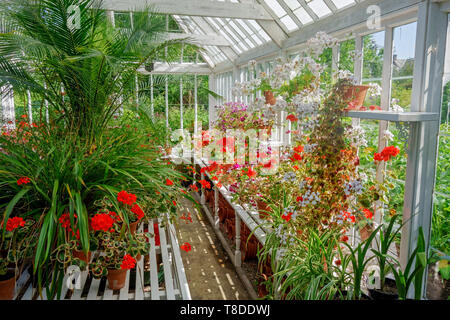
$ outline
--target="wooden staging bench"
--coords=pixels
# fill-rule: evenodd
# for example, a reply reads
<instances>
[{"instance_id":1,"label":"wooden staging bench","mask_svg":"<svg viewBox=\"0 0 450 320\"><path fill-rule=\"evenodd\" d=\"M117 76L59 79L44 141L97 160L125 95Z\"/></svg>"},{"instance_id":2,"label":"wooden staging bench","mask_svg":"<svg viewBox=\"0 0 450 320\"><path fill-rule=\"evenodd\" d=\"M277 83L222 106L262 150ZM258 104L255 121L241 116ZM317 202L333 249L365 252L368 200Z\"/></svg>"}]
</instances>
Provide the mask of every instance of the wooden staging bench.
<instances>
[{"instance_id":1,"label":"wooden staging bench","mask_svg":"<svg viewBox=\"0 0 450 320\"><path fill-rule=\"evenodd\" d=\"M158 221L151 221L141 225L140 231L147 227L149 233L155 234L154 226L156 222L159 229L160 246L155 244L155 237L150 237L150 251L147 257L142 257L137 263L135 268L127 272L127 280L124 288L114 291L108 288L106 276L99 279L94 279L87 270L77 274L79 278L67 273L64 279L61 300L192 300L181 256L180 249L174 226L159 219ZM46 300L46 294L44 289L41 298L32 284L32 278L29 270L25 270L19 278L16 285L15 300ZM71 277L81 285L70 290L66 284ZM158 267L157 261L162 261ZM143 264L147 260L147 267Z\"/></svg>"}]
</instances>

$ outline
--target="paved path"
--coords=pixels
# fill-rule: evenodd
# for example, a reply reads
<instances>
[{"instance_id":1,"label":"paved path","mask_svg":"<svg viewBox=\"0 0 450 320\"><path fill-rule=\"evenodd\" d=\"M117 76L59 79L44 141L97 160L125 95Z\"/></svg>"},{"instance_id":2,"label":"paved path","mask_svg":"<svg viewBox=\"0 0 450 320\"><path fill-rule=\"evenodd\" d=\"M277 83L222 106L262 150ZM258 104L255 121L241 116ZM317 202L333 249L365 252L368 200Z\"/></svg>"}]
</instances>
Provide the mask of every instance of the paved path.
<instances>
[{"instance_id":1,"label":"paved path","mask_svg":"<svg viewBox=\"0 0 450 320\"><path fill-rule=\"evenodd\" d=\"M187 215L191 213L192 223L187 220L180 219L177 226L178 234L178 238L180 245L186 242L190 243L192 250L188 252L181 250L183 262L185 267L191 293L192 299L197 300L245 300L250 298L246 290L235 271L234 267L228 256L222 247L220 241L216 236L214 231L206 218L185 199L179 202L182 206L181 213Z\"/></svg>"}]
</instances>

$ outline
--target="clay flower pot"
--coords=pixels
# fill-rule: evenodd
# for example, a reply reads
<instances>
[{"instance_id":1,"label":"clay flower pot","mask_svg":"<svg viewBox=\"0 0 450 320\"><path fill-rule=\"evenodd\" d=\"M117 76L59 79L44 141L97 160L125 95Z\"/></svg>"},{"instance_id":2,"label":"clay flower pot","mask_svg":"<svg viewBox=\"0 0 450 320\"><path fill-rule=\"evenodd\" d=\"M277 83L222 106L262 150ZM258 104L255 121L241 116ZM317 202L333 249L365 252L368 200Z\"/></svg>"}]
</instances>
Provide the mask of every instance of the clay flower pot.
<instances>
[{"instance_id":1,"label":"clay flower pot","mask_svg":"<svg viewBox=\"0 0 450 320\"><path fill-rule=\"evenodd\" d=\"M259 199L256 200L256 201L259 213L259 218L265 220L270 219L270 212L272 212L272 209L263 201Z\"/></svg>"},{"instance_id":2,"label":"clay flower pot","mask_svg":"<svg viewBox=\"0 0 450 320\"><path fill-rule=\"evenodd\" d=\"M372 234L373 230L372 226L371 226L367 224L364 228L360 229L359 234L360 232L360 237L362 241L366 241L370 236Z\"/></svg>"},{"instance_id":3,"label":"clay flower pot","mask_svg":"<svg viewBox=\"0 0 450 320\"><path fill-rule=\"evenodd\" d=\"M272 91L264 91L264 95L266 103L266 104L275 105L276 103L276 97L275 99L274 95Z\"/></svg>"},{"instance_id":4,"label":"clay flower pot","mask_svg":"<svg viewBox=\"0 0 450 320\"><path fill-rule=\"evenodd\" d=\"M119 290L123 288L125 286L126 276L128 270L118 269L108 269L108 273L107 277L108 281L108 287L112 290Z\"/></svg>"},{"instance_id":5,"label":"clay flower pot","mask_svg":"<svg viewBox=\"0 0 450 320\"><path fill-rule=\"evenodd\" d=\"M353 86L347 87L345 88L344 99L347 103L348 101L349 107L345 110L360 110L364 103L367 93L370 88L370 86L361 85L359 86Z\"/></svg>"},{"instance_id":6,"label":"clay flower pot","mask_svg":"<svg viewBox=\"0 0 450 320\"><path fill-rule=\"evenodd\" d=\"M75 249L72 252L73 257L76 258L80 259L80 260L85 262L86 264L90 264L89 263L91 259L92 253L89 251L87 254L87 256L83 251L79 251Z\"/></svg>"},{"instance_id":7,"label":"clay flower pot","mask_svg":"<svg viewBox=\"0 0 450 320\"><path fill-rule=\"evenodd\" d=\"M136 234L136 232L139 222L139 220L135 222L129 224L130 228L130 230L129 228L131 234L134 235Z\"/></svg>"},{"instance_id":8,"label":"clay flower pot","mask_svg":"<svg viewBox=\"0 0 450 320\"><path fill-rule=\"evenodd\" d=\"M12 300L14 297L14 293L16 281L16 278L14 273L7 273L6 275L2 276L0 276L0 300Z\"/></svg>"}]
</instances>

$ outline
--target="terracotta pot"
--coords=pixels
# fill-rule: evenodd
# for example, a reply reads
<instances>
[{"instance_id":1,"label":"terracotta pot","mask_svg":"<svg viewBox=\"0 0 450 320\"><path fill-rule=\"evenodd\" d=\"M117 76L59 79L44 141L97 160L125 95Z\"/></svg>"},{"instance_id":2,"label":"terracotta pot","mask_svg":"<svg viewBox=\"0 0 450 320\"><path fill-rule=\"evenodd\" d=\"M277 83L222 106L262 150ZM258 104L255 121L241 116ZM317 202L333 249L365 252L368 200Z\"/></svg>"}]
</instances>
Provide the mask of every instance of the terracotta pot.
<instances>
[{"instance_id":1,"label":"terracotta pot","mask_svg":"<svg viewBox=\"0 0 450 320\"><path fill-rule=\"evenodd\" d=\"M373 228L371 226L367 225L365 227L359 230L361 240L364 241L365 241L369 238L373 231Z\"/></svg>"},{"instance_id":2,"label":"terracotta pot","mask_svg":"<svg viewBox=\"0 0 450 320\"><path fill-rule=\"evenodd\" d=\"M138 254L136 257L136 261L140 261L141 259L141 254Z\"/></svg>"},{"instance_id":3,"label":"terracotta pot","mask_svg":"<svg viewBox=\"0 0 450 320\"><path fill-rule=\"evenodd\" d=\"M242 261L244 261L258 257L257 256L258 242L253 237L247 242L248 241L243 241L241 240Z\"/></svg>"},{"instance_id":4,"label":"terracotta pot","mask_svg":"<svg viewBox=\"0 0 450 320\"><path fill-rule=\"evenodd\" d=\"M133 235L137 234L136 233L137 228L139 223L139 220L135 222L129 224L130 228L130 233Z\"/></svg>"},{"instance_id":5,"label":"terracotta pot","mask_svg":"<svg viewBox=\"0 0 450 320\"><path fill-rule=\"evenodd\" d=\"M259 199L256 200L256 201L259 213L260 220L261 219L262 219L266 220L270 218L270 212L272 212L272 210L267 204L267 203Z\"/></svg>"},{"instance_id":6,"label":"terracotta pot","mask_svg":"<svg viewBox=\"0 0 450 320\"><path fill-rule=\"evenodd\" d=\"M87 253L87 257L86 255L83 251L79 251L75 249L72 252L73 257L76 258L81 259L79 260L86 262L84 263L89 264L91 259L92 253L90 251Z\"/></svg>"},{"instance_id":7,"label":"terracotta pot","mask_svg":"<svg viewBox=\"0 0 450 320\"><path fill-rule=\"evenodd\" d=\"M266 103L266 104L275 105L276 103L276 97L275 99L274 95L272 91L265 91L264 94L265 99Z\"/></svg>"},{"instance_id":8,"label":"terracotta pot","mask_svg":"<svg viewBox=\"0 0 450 320\"><path fill-rule=\"evenodd\" d=\"M126 276L128 270L117 269L108 269L108 273L107 277L108 281L108 287L112 290L118 290L124 287L125 286Z\"/></svg>"},{"instance_id":9,"label":"terracotta pot","mask_svg":"<svg viewBox=\"0 0 450 320\"><path fill-rule=\"evenodd\" d=\"M11 278L7 278L8 274L2 277L6 278L5 280L1 280L0 283L0 300L12 300L14 297L14 295L16 280L14 273L10 273Z\"/></svg>"},{"instance_id":10,"label":"terracotta pot","mask_svg":"<svg viewBox=\"0 0 450 320\"><path fill-rule=\"evenodd\" d=\"M272 132L272 126L268 125L264 126L260 126L259 125L258 130L262 131L260 130L267 130L267 134L270 136Z\"/></svg>"},{"instance_id":11,"label":"terracotta pot","mask_svg":"<svg viewBox=\"0 0 450 320\"><path fill-rule=\"evenodd\" d=\"M363 105L368 91L370 87L371 86L360 85L362 86L355 86L347 87L344 96L345 101L348 101L349 107L347 110L359 110Z\"/></svg>"}]
</instances>

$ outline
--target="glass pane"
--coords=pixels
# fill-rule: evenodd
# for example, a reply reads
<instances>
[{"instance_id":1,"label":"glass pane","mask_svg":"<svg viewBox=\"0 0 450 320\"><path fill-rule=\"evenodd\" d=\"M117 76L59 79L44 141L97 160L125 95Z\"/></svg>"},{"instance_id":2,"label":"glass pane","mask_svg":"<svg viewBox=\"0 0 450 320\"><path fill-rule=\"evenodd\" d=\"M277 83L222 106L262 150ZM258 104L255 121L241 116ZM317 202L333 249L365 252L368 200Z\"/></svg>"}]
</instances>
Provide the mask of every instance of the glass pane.
<instances>
[{"instance_id":1,"label":"glass pane","mask_svg":"<svg viewBox=\"0 0 450 320\"><path fill-rule=\"evenodd\" d=\"M319 18L320 18L332 13L332 12L329 8L323 1L324 0L314 0L310 2L309 1L308 5L314 12Z\"/></svg>"},{"instance_id":2,"label":"glass pane","mask_svg":"<svg viewBox=\"0 0 450 320\"><path fill-rule=\"evenodd\" d=\"M409 24L394 28L393 55L393 79L391 97L392 95L393 102L401 107L406 111L411 109L411 103L412 85L414 68L415 48L415 44L417 24L416 22Z\"/></svg>"},{"instance_id":3,"label":"glass pane","mask_svg":"<svg viewBox=\"0 0 450 320\"><path fill-rule=\"evenodd\" d=\"M289 17L291 16L286 16L280 19L280 20L286 27L289 31L293 31L299 28L299 26Z\"/></svg>"},{"instance_id":4,"label":"glass pane","mask_svg":"<svg viewBox=\"0 0 450 320\"><path fill-rule=\"evenodd\" d=\"M347 70L353 73L354 71L354 59L355 43L355 39L351 39L340 43L340 51L339 64L339 68L342 70Z\"/></svg>"},{"instance_id":5,"label":"glass pane","mask_svg":"<svg viewBox=\"0 0 450 320\"><path fill-rule=\"evenodd\" d=\"M381 80L383 67L384 45L385 33L386 32L382 31L377 33L371 34L363 37L363 79L372 81Z\"/></svg>"},{"instance_id":6,"label":"glass pane","mask_svg":"<svg viewBox=\"0 0 450 320\"><path fill-rule=\"evenodd\" d=\"M332 1L338 9L340 9L344 7L348 6L355 3L353 0L332 0Z\"/></svg>"},{"instance_id":7,"label":"glass pane","mask_svg":"<svg viewBox=\"0 0 450 320\"><path fill-rule=\"evenodd\" d=\"M307 24L313 22L313 20L312 18L303 7L300 7L300 8L296 10L293 12L297 17L303 24Z\"/></svg>"}]
</instances>

